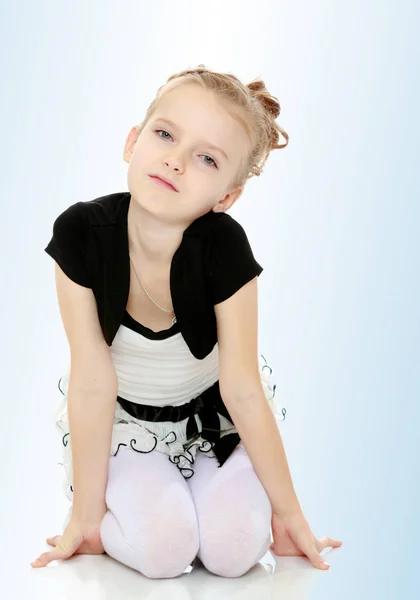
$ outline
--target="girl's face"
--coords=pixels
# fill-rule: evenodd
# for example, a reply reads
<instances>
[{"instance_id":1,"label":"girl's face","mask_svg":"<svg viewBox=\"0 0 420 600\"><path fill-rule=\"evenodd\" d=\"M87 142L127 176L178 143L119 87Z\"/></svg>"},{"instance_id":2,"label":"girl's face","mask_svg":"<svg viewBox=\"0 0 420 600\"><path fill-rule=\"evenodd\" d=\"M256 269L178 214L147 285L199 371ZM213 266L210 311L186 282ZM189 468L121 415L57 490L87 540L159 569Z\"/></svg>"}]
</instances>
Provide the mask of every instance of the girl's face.
<instances>
[{"instance_id":1,"label":"girl's face","mask_svg":"<svg viewBox=\"0 0 420 600\"><path fill-rule=\"evenodd\" d=\"M243 185L231 190L230 185L245 155L250 150L250 141L243 126L229 114L215 95L196 85L186 84L167 91L141 132L139 126L131 128L124 149L123 159L128 163L128 187L135 200L147 211L166 220L181 222L187 225L211 210L216 212L228 209L242 192ZM170 179L179 192L159 186L149 175L154 174Z\"/></svg>"}]
</instances>

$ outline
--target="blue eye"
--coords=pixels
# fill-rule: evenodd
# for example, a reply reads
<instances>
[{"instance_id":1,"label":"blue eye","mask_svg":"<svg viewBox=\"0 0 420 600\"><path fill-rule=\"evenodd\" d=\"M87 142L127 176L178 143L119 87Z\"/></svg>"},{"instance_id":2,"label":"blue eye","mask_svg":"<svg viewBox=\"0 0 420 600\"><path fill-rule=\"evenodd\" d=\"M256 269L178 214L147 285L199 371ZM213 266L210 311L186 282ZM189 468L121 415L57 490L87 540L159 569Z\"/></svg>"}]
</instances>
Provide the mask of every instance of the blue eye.
<instances>
[{"instance_id":1,"label":"blue eye","mask_svg":"<svg viewBox=\"0 0 420 600\"><path fill-rule=\"evenodd\" d=\"M216 168L217 168L217 165L213 158L207 155L201 155L204 156L207 158L211 158L210 159L213 163ZM210 163L205 163L210 165L212 164ZM204 162L206 162L205 160Z\"/></svg>"},{"instance_id":2,"label":"blue eye","mask_svg":"<svg viewBox=\"0 0 420 600\"><path fill-rule=\"evenodd\" d=\"M160 129L154 131L158 133L162 132L165 133L167 133L170 137L170 134L164 130L158 130ZM165 139L169 139L167 138L162 138ZM163 136L158 136L161 137Z\"/></svg>"}]
</instances>

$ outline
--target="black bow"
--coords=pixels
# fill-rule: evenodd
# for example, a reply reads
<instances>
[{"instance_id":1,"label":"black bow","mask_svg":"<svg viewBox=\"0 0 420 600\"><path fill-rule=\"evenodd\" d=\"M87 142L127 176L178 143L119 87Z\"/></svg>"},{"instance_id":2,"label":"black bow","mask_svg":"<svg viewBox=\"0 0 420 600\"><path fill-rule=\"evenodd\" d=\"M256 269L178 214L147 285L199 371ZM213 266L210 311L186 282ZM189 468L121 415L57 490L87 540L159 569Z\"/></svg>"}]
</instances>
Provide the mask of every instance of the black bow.
<instances>
[{"instance_id":1,"label":"black bow","mask_svg":"<svg viewBox=\"0 0 420 600\"><path fill-rule=\"evenodd\" d=\"M213 386L204 392L194 400L196 404L196 412L189 417L186 430L188 440L189 439L196 436L201 435L204 439L212 443L212 449L219 463L220 468L224 464L240 441L240 437L238 433L234 432L221 437L220 426L219 413L232 422L230 415L221 397L218 382L216 382ZM202 424L202 430L200 434L195 417L197 413Z\"/></svg>"}]
</instances>

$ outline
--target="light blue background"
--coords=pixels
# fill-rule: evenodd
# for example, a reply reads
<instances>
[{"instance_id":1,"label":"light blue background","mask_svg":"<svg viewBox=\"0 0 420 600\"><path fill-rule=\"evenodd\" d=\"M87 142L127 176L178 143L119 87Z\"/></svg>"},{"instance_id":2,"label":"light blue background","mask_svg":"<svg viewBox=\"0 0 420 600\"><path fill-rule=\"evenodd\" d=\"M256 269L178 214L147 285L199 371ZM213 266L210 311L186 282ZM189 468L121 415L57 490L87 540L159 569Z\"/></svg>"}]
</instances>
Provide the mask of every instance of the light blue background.
<instances>
[{"instance_id":1,"label":"light blue background","mask_svg":"<svg viewBox=\"0 0 420 600\"><path fill-rule=\"evenodd\" d=\"M219 597L308 599L323 598L413 598L418 595L416 573L419 532L419 190L419 4L415 2L260 1L164 2L105 1L65 2L19 0L1 4L1 208L2 226L1 249L2 412L1 427L1 578L10 598L63 598L76 592L90 598L132 597L213 598L216 589ZM51 237L53 220L72 203L127 189L123 146L130 127L140 122L156 91L172 73L202 63L213 69L233 72L247 83L259 75L282 106L279 122L291 136L288 148L272 152L261 178L254 178L231 214L245 227L256 257L265 269L260 278L260 349L272 367L280 406L288 411L281 430L298 496L315 535L343 539L343 547L325 555L332 568L327 572L316 571L306 559L277 559L274 577L259 567L240 580L224 581L199 572L172 582L148 582L138 574L102 557L84 557L36 571L28 564L47 548L44 538L58 533L68 504L61 490L60 441L51 421L59 395L57 382L70 357L58 310L52 261L43 250Z\"/></svg>"}]
</instances>

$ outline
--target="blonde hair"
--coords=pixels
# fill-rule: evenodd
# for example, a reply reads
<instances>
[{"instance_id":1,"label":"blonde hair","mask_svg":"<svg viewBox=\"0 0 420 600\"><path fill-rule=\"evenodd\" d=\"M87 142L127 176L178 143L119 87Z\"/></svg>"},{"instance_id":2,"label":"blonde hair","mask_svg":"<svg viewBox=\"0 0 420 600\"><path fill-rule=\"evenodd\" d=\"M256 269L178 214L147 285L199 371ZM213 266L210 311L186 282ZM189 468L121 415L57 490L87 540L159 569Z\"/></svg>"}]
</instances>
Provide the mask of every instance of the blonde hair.
<instances>
[{"instance_id":1,"label":"blonde hair","mask_svg":"<svg viewBox=\"0 0 420 600\"><path fill-rule=\"evenodd\" d=\"M228 106L234 110L228 112L243 125L251 142L251 149L249 155L244 157L231 185L242 185L253 176L260 176L271 151L275 149L282 149L288 145L289 137L285 130L274 120L279 116L281 108L278 99L270 94L261 79L256 79L248 84L243 84L234 74L215 72L201 64L195 68L187 69L170 76L165 84L158 89L156 96L147 109L145 118L140 126L140 132L157 107L159 102L163 95L177 86L188 83L198 84L207 90L211 91L227 102ZM280 134L287 142L279 145Z\"/></svg>"}]
</instances>

